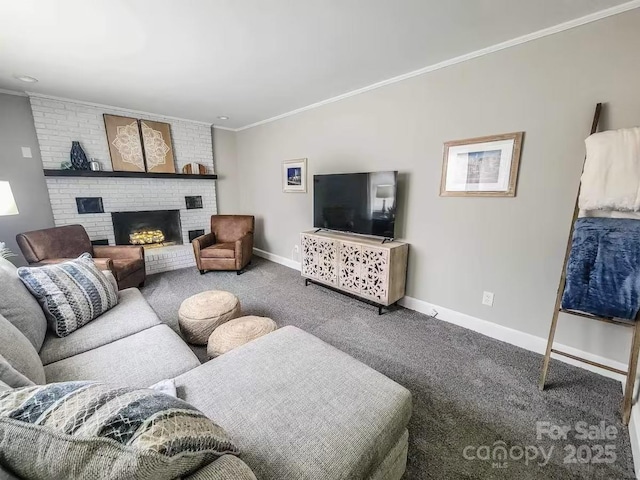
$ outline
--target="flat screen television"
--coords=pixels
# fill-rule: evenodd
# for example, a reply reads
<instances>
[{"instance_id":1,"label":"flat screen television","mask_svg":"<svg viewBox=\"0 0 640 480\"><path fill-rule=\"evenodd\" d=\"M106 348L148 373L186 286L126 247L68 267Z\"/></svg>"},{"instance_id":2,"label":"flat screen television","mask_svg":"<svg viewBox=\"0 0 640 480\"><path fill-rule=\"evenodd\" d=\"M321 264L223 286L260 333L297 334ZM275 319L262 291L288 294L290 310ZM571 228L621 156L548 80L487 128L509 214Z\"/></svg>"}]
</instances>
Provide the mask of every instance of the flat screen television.
<instances>
[{"instance_id":1,"label":"flat screen television","mask_svg":"<svg viewBox=\"0 0 640 480\"><path fill-rule=\"evenodd\" d=\"M396 197L397 183L397 171L337 174L314 175L314 227L324 229L391 238L395 238Z\"/></svg>"}]
</instances>

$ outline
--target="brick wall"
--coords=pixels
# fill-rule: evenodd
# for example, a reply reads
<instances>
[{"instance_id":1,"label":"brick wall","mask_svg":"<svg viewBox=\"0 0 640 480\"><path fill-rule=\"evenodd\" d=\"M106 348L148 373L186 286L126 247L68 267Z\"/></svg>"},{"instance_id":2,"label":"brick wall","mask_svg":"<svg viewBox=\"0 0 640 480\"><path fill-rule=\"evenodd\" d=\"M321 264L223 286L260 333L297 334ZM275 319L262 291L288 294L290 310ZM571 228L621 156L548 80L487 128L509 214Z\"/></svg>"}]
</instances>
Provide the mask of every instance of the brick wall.
<instances>
[{"instance_id":1,"label":"brick wall","mask_svg":"<svg viewBox=\"0 0 640 480\"><path fill-rule=\"evenodd\" d=\"M195 264L188 239L188 230L203 229L209 231L210 215L217 213L215 181L170 179L102 178L81 178L47 177L46 181L56 226L79 223L85 227L91 239L108 239L110 244L116 244L110 212L123 211L180 209L184 246L172 248L149 250L147 256L149 273L188 266ZM208 173L214 173L211 127L202 123L144 114L117 108L99 107L81 102L52 99L31 95L30 100L44 169L59 169L62 162L68 161L72 141L79 140L88 158L93 158L101 163L103 170L112 170L103 117L104 113L159 121L170 123L177 173L186 163L197 162L205 165ZM102 197L105 213L97 214L78 214L75 197ZM184 196L202 195L203 209L187 210Z\"/></svg>"}]
</instances>

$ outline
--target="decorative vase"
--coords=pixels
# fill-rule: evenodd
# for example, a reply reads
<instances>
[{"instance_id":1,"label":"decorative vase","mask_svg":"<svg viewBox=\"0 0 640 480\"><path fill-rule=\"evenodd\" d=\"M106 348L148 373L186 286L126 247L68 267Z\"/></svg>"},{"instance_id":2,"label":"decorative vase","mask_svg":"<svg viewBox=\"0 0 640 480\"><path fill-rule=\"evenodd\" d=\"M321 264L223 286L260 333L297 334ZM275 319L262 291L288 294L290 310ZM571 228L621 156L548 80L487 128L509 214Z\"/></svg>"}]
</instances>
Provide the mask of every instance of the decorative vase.
<instances>
[{"instance_id":1,"label":"decorative vase","mask_svg":"<svg viewBox=\"0 0 640 480\"><path fill-rule=\"evenodd\" d=\"M70 153L70 160L72 165L75 170L89 170L90 166L86 155L79 142L77 141L72 141L72 147Z\"/></svg>"}]
</instances>

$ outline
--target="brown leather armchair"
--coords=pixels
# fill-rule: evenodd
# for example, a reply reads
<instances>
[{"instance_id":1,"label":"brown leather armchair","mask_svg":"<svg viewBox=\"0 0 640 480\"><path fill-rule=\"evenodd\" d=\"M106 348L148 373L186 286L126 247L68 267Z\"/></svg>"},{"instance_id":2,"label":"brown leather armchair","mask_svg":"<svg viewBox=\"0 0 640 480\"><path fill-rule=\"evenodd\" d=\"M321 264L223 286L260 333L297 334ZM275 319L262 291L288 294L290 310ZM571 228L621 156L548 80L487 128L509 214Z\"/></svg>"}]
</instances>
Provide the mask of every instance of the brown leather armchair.
<instances>
[{"instance_id":1,"label":"brown leather armchair","mask_svg":"<svg viewBox=\"0 0 640 480\"><path fill-rule=\"evenodd\" d=\"M116 279L120 290L131 287L143 286L146 277L144 251L142 247L136 246L93 246L83 226L79 225L70 225L17 234L16 240L25 258L30 265L38 265L53 264L77 257L86 252L90 253L94 258L95 264L102 270L110 270Z\"/></svg>"},{"instance_id":2,"label":"brown leather armchair","mask_svg":"<svg viewBox=\"0 0 640 480\"><path fill-rule=\"evenodd\" d=\"M239 276L245 267L250 263L253 252L253 237L255 222L254 216L246 215L213 215L211 219L211 233L195 238L192 242L198 270L203 274L208 270L235 270Z\"/></svg>"}]
</instances>

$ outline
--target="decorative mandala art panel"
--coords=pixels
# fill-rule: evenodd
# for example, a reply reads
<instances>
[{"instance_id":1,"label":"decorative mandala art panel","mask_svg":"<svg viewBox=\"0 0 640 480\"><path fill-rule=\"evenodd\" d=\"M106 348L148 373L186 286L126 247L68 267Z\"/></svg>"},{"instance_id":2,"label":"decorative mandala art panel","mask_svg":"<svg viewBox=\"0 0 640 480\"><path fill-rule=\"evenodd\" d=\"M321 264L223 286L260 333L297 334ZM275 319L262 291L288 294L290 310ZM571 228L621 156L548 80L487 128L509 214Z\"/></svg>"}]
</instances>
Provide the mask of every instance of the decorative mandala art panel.
<instances>
[{"instance_id":1,"label":"decorative mandala art panel","mask_svg":"<svg viewBox=\"0 0 640 480\"><path fill-rule=\"evenodd\" d=\"M140 120L147 170L148 172L161 173L175 173L175 167L171 137L170 125L166 123L146 120Z\"/></svg>"},{"instance_id":2,"label":"decorative mandala art panel","mask_svg":"<svg viewBox=\"0 0 640 480\"><path fill-rule=\"evenodd\" d=\"M145 167L141 138L137 119L133 118L104 114L104 120L112 163L113 171L122 171L145 172Z\"/></svg>"},{"instance_id":3,"label":"decorative mandala art panel","mask_svg":"<svg viewBox=\"0 0 640 480\"><path fill-rule=\"evenodd\" d=\"M355 244L340 242L339 247L340 252L339 271L339 286L344 289L359 293L361 289L361 247Z\"/></svg>"}]
</instances>

